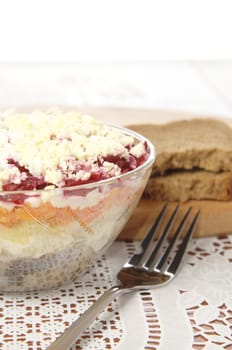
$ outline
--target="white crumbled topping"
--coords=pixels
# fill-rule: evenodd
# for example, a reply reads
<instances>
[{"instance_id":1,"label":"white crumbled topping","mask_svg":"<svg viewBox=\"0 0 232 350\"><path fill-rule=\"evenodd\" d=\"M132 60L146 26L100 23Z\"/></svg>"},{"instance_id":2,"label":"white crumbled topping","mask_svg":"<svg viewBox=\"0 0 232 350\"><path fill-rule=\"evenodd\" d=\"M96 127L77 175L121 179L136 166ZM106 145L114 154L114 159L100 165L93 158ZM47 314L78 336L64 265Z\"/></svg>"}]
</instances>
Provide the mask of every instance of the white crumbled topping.
<instances>
[{"instance_id":1,"label":"white crumbled topping","mask_svg":"<svg viewBox=\"0 0 232 350\"><path fill-rule=\"evenodd\" d=\"M120 172L121 170L117 165L110 162L105 161L103 165L106 172L110 174L111 176L115 176L120 175Z\"/></svg>"},{"instance_id":2,"label":"white crumbled topping","mask_svg":"<svg viewBox=\"0 0 232 350\"><path fill-rule=\"evenodd\" d=\"M51 183L58 187L63 187L63 177L78 180L88 180L92 172L96 170L96 164L98 160L109 155L129 159L130 153L135 156L139 156L145 152L143 144L134 145L134 138L124 134L119 130L111 128L105 125L101 122L89 116L74 112L66 112L58 111L42 112L36 111L36 112L21 114L0 114L0 189L7 181L18 185L27 176L25 172L19 171L15 164L8 164L9 159L11 159L27 169L33 177L43 177L46 182ZM120 175L120 169L117 165L104 161L101 165L101 169L106 172L111 176Z\"/></svg>"},{"instance_id":3,"label":"white crumbled topping","mask_svg":"<svg viewBox=\"0 0 232 350\"><path fill-rule=\"evenodd\" d=\"M45 174L45 180L46 182L60 184L58 183L62 182L62 174L60 170L52 170L48 169Z\"/></svg>"},{"instance_id":4,"label":"white crumbled topping","mask_svg":"<svg viewBox=\"0 0 232 350\"><path fill-rule=\"evenodd\" d=\"M146 152L144 144L140 143L138 143L138 144L132 147L130 151L130 154L135 155L133 156L139 157L141 156Z\"/></svg>"},{"instance_id":5,"label":"white crumbled topping","mask_svg":"<svg viewBox=\"0 0 232 350\"><path fill-rule=\"evenodd\" d=\"M16 184L22 183L21 182L22 179L23 181L25 174L23 173L21 174L19 170L14 166L9 165L7 164L5 168L6 169L0 169L1 179L3 181L8 181L8 180Z\"/></svg>"}]
</instances>

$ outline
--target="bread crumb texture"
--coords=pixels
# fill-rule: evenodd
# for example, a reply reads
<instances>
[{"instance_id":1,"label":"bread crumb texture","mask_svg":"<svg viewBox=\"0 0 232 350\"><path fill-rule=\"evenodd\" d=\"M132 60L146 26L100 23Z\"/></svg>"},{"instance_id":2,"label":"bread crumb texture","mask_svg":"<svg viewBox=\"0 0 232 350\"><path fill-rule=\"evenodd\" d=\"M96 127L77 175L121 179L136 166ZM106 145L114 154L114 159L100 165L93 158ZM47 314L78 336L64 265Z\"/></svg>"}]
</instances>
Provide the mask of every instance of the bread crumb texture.
<instances>
[{"instance_id":1,"label":"bread crumb texture","mask_svg":"<svg viewBox=\"0 0 232 350\"><path fill-rule=\"evenodd\" d=\"M155 145L157 153L157 157L153 167L152 174L145 191L145 196L158 200L173 201L201 200L205 199L216 200L232 200L232 130L230 126L222 121L215 119L203 119L198 119L182 120L159 125L152 124L134 125L128 126L133 130L142 134L148 138Z\"/></svg>"}]
</instances>

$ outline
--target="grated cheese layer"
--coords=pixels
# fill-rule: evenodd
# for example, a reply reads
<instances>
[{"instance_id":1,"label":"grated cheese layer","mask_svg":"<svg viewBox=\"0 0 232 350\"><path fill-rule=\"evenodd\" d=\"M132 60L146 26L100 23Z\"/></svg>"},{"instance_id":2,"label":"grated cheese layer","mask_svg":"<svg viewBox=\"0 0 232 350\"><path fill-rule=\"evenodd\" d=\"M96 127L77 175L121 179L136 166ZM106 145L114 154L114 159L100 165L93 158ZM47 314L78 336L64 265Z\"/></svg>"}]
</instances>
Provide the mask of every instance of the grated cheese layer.
<instances>
[{"instance_id":1,"label":"grated cheese layer","mask_svg":"<svg viewBox=\"0 0 232 350\"><path fill-rule=\"evenodd\" d=\"M87 182L93 174L98 174L99 179L103 179L120 175L122 170L118 163L113 160L118 159L122 159L131 163L131 158L139 158L146 153L145 145L141 143L135 143L134 137L123 134L119 129L112 128L95 119L90 116L75 112L65 112L56 110L47 112L35 111L31 113L15 114L10 114L4 113L0 115L0 190L4 189L4 185L8 183L18 185L22 184L27 178L29 173L32 178L40 179L49 186L62 187L66 185L68 180Z\"/></svg>"}]
</instances>

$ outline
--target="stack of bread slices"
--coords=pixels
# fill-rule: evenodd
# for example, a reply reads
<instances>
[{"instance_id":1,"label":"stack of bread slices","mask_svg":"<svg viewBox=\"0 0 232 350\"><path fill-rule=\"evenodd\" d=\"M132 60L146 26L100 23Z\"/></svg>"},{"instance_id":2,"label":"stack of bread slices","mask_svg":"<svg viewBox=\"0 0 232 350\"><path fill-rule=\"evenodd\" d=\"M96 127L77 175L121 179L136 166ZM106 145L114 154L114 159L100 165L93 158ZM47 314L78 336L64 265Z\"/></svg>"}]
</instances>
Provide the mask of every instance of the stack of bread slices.
<instances>
[{"instance_id":1,"label":"stack of bread slices","mask_svg":"<svg viewBox=\"0 0 232 350\"><path fill-rule=\"evenodd\" d=\"M208 200L227 201L232 199L232 128L227 124L219 120L213 119L193 119L189 120L182 120L159 125L131 125L130 128L142 134L151 140L156 147L157 157L153 167L151 176L146 188L144 195L155 200L174 201L184 202L190 200Z\"/></svg>"}]
</instances>

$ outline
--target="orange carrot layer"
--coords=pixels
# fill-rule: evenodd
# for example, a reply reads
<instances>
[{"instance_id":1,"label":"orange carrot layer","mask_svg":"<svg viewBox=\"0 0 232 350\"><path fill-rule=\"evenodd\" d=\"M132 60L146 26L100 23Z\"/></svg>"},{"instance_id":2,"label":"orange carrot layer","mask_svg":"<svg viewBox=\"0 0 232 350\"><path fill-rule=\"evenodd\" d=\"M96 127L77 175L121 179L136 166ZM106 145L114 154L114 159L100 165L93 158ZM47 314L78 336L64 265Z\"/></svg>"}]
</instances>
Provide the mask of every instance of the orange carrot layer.
<instances>
[{"instance_id":1,"label":"orange carrot layer","mask_svg":"<svg viewBox=\"0 0 232 350\"><path fill-rule=\"evenodd\" d=\"M89 225L97 216L113 207L113 206L129 204L133 195L129 189L123 188L115 188L110 191L108 195L97 204L91 207L71 209L70 207L58 208L49 203L41 203L40 207L34 208L27 204L22 205L24 206L16 206L13 210L9 211L6 209L0 207L0 224L8 227L12 227L20 223L30 221L36 221L53 226L64 225L74 220L78 221L82 226Z\"/></svg>"}]
</instances>

